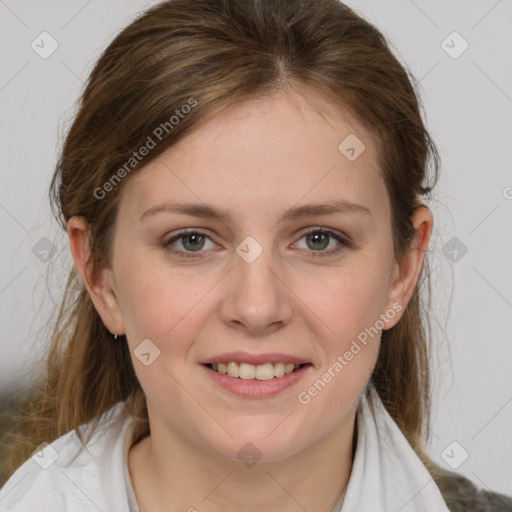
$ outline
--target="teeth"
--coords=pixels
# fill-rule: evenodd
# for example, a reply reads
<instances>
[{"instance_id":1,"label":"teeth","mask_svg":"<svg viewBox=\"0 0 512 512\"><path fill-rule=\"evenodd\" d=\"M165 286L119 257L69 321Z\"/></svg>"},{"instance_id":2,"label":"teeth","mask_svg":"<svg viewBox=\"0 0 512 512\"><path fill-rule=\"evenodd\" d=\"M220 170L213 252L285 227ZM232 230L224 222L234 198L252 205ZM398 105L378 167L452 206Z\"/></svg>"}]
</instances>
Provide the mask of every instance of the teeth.
<instances>
[{"instance_id":1,"label":"teeth","mask_svg":"<svg viewBox=\"0 0 512 512\"><path fill-rule=\"evenodd\" d=\"M241 379L248 380L255 379L256 375L256 367L253 365L243 363L239 365L239 376ZM238 364L234 362L230 362L229 364L238 367Z\"/></svg>"},{"instance_id":2,"label":"teeth","mask_svg":"<svg viewBox=\"0 0 512 512\"><path fill-rule=\"evenodd\" d=\"M285 372L285 364L283 363L276 363L274 366L274 376L276 377L280 377L284 376Z\"/></svg>"},{"instance_id":3,"label":"teeth","mask_svg":"<svg viewBox=\"0 0 512 512\"><path fill-rule=\"evenodd\" d=\"M240 372L238 364L234 362L229 362L227 365L227 374L231 377L237 378L240 377Z\"/></svg>"},{"instance_id":4,"label":"teeth","mask_svg":"<svg viewBox=\"0 0 512 512\"><path fill-rule=\"evenodd\" d=\"M267 363L260 365L255 365L244 363L238 363L232 361L226 364L224 363L212 364L212 369L222 374L226 374L234 378L240 378L244 380L270 380L276 377L278 378L291 373L296 369L300 368L300 365L296 365L292 363L287 363L281 362L273 364L271 363Z\"/></svg>"},{"instance_id":5,"label":"teeth","mask_svg":"<svg viewBox=\"0 0 512 512\"><path fill-rule=\"evenodd\" d=\"M255 368L255 376L257 380L269 380L274 378L274 365L269 363L265 364L256 366Z\"/></svg>"}]
</instances>

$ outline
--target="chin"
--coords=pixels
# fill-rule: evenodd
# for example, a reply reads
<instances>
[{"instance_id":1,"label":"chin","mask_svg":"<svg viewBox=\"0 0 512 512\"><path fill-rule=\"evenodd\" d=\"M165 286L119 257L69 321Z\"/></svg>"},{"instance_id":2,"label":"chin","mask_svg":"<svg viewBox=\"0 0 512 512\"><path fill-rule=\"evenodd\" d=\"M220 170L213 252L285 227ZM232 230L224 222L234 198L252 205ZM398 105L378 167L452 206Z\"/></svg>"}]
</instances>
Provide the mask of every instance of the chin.
<instances>
[{"instance_id":1,"label":"chin","mask_svg":"<svg viewBox=\"0 0 512 512\"><path fill-rule=\"evenodd\" d=\"M304 444L306 434L303 429L290 428L292 424L287 424L286 415L277 418L274 416L266 418L245 417L236 422L224 425L226 429L233 437L226 435L222 437L222 441L218 438L210 445L212 449L222 456L231 460L244 462L249 468L257 462L275 462L283 460L297 453ZM300 444L296 443L300 438Z\"/></svg>"}]
</instances>

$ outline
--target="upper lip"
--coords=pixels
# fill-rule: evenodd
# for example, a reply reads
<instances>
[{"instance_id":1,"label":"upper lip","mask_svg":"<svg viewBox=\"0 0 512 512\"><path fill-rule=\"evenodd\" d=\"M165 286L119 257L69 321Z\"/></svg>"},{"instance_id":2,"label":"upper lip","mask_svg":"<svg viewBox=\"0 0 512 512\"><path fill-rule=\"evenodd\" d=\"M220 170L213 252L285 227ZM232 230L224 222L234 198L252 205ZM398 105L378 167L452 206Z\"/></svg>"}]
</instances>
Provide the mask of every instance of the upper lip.
<instances>
[{"instance_id":1,"label":"upper lip","mask_svg":"<svg viewBox=\"0 0 512 512\"><path fill-rule=\"evenodd\" d=\"M240 351L236 352L224 353L201 361L200 364L213 364L234 362L251 364L256 366L268 363L291 363L300 365L309 363L309 361L303 358L287 354L279 353L273 353L253 354L246 352Z\"/></svg>"}]
</instances>

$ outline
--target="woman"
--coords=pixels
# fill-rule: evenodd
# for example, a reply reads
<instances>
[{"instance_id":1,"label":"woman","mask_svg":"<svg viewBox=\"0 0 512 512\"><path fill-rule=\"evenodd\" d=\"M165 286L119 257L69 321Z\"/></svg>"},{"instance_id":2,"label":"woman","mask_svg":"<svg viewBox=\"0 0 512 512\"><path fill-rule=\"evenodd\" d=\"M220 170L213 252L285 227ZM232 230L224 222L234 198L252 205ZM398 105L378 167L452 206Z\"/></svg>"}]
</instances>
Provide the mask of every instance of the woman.
<instances>
[{"instance_id":1,"label":"woman","mask_svg":"<svg viewBox=\"0 0 512 512\"><path fill-rule=\"evenodd\" d=\"M512 510L510 498L479 491L467 480L439 469L427 456L423 429L429 418L428 319L420 301L419 282L428 281L427 249L434 220L422 200L431 190L426 177L430 165L437 180L436 153L423 124L411 82L377 30L336 0L266 1L179 0L161 3L138 18L111 43L93 70L65 144L52 182L52 202L69 238L74 263L49 354L47 378L28 404L25 441L14 446L7 470L9 474L34 451L0 491L1 510L248 510L383 511Z\"/></svg>"}]
</instances>

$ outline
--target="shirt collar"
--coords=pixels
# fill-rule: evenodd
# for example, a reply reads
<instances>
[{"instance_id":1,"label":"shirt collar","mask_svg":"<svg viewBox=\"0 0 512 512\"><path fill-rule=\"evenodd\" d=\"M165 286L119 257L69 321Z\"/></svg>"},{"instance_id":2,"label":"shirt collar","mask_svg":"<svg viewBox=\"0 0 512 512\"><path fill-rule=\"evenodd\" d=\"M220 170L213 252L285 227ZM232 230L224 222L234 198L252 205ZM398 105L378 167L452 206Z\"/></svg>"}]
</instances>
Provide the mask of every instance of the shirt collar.
<instances>
[{"instance_id":1,"label":"shirt collar","mask_svg":"<svg viewBox=\"0 0 512 512\"><path fill-rule=\"evenodd\" d=\"M361 398L357 416L357 445L352 469L341 510L334 508L333 512L398 512L450 512L439 490L432 477L384 406L371 380Z\"/></svg>"}]
</instances>

